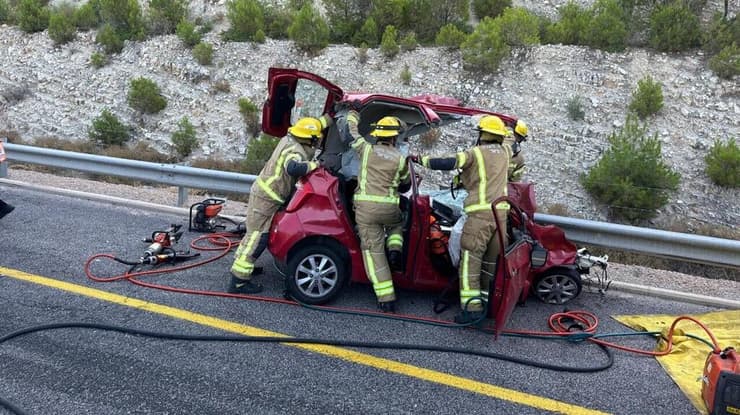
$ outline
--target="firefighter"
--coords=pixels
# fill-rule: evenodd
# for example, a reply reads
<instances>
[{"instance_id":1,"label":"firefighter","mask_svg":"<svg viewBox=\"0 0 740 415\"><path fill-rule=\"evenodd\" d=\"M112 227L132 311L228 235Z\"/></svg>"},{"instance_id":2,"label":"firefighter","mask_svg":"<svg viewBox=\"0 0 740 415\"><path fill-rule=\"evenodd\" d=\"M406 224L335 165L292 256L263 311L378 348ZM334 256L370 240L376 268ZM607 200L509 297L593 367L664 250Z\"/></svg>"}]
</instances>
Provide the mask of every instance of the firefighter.
<instances>
[{"instance_id":1,"label":"firefighter","mask_svg":"<svg viewBox=\"0 0 740 415\"><path fill-rule=\"evenodd\" d=\"M493 219L492 202L496 199L507 194L507 184L508 168L512 153L510 146L503 144L509 133L503 121L498 116L486 115L480 119L477 128L479 136L476 146L468 150L437 158L427 156L411 158L423 166L436 170L447 170L460 169L459 182L468 194L464 202L464 211L468 215L461 234L461 256L459 268L460 278L459 282L461 311L455 318L456 322L463 324L479 320L485 316L484 306L486 299L482 291L489 288L489 282L495 274L495 262L501 250L496 233L497 226L505 230L509 206L507 202L501 202L495 206L498 222Z\"/></svg>"},{"instance_id":2,"label":"firefighter","mask_svg":"<svg viewBox=\"0 0 740 415\"><path fill-rule=\"evenodd\" d=\"M522 120L517 120L512 134L505 139L505 143L510 145L512 149L512 155L509 166L508 175L508 181L520 181L525 171L525 161L524 156L521 150L521 143L527 140L528 130L527 126Z\"/></svg>"},{"instance_id":3,"label":"firefighter","mask_svg":"<svg viewBox=\"0 0 740 415\"><path fill-rule=\"evenodd\" d=\"M359 113L350 110L346 118L349 129L349 135L345 140L352 140L350 146L358 153L360 164L358 182L353 199L356 220L366 273L372 284L378 303L378 308L384 312L395 312L395 303L396 299L389 262L394 266L398 265L401 261L403 242L403 220L399 205L399 192L407 191L410 185L409 174L406 158L395 146L395 142L403 127L403 122L396 117L388 116L381 118L377 123L370 125L374 128L370 134L377 140L376 144L369 143L358 133ZM385 247L389 252L386 258Z\"/></svg>"},{"instance_id":4,"label":"firefighter","mask_svg":"<svg viewBox=\"0 0 740 415\"><path fill-rule=\"evenodd\" d=\"M247 231L236 251L234 261L230 271L231 277L228 289L229 293L251 294L262 291L262 286L251 281L256 261L267 246L269 230L273 216L284 203L286 203L294 188L297 178L305 175L318 167L318 162L312 161L316 146L323 137L323 130L332 124L331 116L325 115L319 118L301 118L288 129L288 134L279 141L270 158L266 163L251 189L245 223Z\"/></svg>"}]
</instances>

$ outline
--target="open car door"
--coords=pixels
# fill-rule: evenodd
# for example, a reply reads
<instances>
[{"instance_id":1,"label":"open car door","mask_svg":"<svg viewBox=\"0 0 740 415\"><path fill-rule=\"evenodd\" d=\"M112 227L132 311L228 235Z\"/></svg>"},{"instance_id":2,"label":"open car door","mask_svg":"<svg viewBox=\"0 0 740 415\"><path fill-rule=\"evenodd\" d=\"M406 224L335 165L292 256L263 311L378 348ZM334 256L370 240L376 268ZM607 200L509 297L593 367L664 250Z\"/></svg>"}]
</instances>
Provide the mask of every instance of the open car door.
<instances>
[{"instance_id":1,"label":"open car door","mask_svg":"<svg viewBox=\"0 0 740 415\"><path fill-rule=\"evenodd\" d=\"M521 293L525 287L531 264L531 244L521 238L513 241L506 247L503 264L498 265L494 287L489 310L495 319L495 333L496 339L506 325L507 321L521 297ZM512 209L521 217L521 210L509 200ZM494 201L493 206L497 205L501 200L508 199L504 197ZM502 230L497 229L497 233Z\"/></svg>"},{"instance_id":2,"label":"open car door","mask_svg":"<svg viewBox=\"0 0 740 415\"><path fill-rule=\"evenodd\" d=\"M287 134L288 128L301 117L319 117L325 113L331 112L335 103L343 99L343 91L337 86L317 75L295 69L279 68L269 68L268 75L268 94L267 99L263 105L262 118L262 132L275 137L282 137Z\"/></svg>"}]
</instances>

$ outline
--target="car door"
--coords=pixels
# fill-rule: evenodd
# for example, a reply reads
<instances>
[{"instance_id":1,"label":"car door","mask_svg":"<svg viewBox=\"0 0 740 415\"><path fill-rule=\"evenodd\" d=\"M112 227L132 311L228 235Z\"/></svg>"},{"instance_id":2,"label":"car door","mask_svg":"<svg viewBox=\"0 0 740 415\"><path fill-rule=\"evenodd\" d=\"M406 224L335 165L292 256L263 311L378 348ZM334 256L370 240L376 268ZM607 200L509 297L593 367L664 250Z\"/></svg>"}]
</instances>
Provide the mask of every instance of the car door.
<instances>
[{"instance_id":1,"label":"car door","mask_svg":"<svg viewBox=\"0 0 740 415\"><path fill-rule=\"evenodd\" d=\"M277 137L281 137L287 134L288 127L302 117L319 117L323 114L332 111L334 104L342 99L343 95L342 89L323 78L314 74L295 69L281 68L269 68L268 75L268 94L267 99L263 105L262 118L262 132Z\"/></svg>"}]
</instances>

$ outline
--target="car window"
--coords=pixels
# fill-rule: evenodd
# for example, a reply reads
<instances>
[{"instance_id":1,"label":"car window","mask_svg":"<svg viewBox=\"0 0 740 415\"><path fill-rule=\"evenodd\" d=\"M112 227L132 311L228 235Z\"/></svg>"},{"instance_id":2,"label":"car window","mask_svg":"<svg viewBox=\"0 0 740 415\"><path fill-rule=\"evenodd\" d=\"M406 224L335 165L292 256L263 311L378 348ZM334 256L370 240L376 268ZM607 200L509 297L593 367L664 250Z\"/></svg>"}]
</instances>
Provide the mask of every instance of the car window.
<instances>
[{"instance_id":1,"label":"car window","mask_svg":"<svg viewBox=\"0 0 740 415\"><path fill-rule=\"evenodd\" d=\"M294 96L295 102L291 115L291 125L303 117L319 117L324 113L329 91L318 83L305 79L298 79Z\"/></svg>"}]
</instances>

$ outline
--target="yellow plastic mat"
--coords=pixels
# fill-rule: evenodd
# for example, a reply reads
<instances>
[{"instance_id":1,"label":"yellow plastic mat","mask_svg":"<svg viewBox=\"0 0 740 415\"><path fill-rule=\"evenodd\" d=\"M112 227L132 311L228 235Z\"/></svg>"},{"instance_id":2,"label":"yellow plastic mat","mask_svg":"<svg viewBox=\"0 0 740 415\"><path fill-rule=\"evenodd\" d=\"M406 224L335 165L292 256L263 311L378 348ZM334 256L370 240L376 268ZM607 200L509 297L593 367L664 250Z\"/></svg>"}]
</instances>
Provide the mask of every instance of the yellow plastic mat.
<instances>
[{"instance_id":1,"label":"yellow plastic mat","mask_svg":"<svg viewBox=\"0 0 740 415\"><path fill-rule=\"evenodd\" d=\"M703 373L705 361L711 349L707 344L689 337L675 334L690 334L711 341L709 337L700 326L689 320L682 320L677 324L673 342L673 350L669 355L657 357L659 363L699 411L704 414L708 413L701 397L701 383L700 378ZM689 315L701 322L711 330L718 342L720 348L733 347L740 351L740 310L732 310L693 315ZM660 331L666 334L674 321L679 316L669 315L635 315L633 316L614 316L617 321L639 331ZM656 350L662 346L662 341L657 345Z\"/></svg>"}]
</instances>

